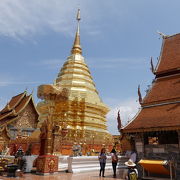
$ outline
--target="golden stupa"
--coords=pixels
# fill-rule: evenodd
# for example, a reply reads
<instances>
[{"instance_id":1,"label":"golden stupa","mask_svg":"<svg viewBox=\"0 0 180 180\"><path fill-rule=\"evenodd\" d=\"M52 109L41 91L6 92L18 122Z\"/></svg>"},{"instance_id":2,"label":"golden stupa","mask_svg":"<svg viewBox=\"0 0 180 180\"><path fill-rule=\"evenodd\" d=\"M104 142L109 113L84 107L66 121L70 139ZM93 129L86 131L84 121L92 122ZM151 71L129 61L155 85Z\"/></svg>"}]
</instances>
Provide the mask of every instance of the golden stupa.
<instances>
[{"instance_id":1,"label":"golden stupa","mask_svg":"<svg viewBox=\"0 0 180 180\"><path fill-rule=\"evenodd\" d=\"M61 146L61 150L62 154L70 154L72 150L72 146L75 144L80 144L83 149L83 154L90 152L99 151L102 147L111 148L113 142L112 135L108 132L106 123L107 121L105 117L109 110L109 109L102 101L97 91L88 67L85 62L84 58L82 55L82 51L80 43L80 31L79 27L80 15L80 10L78 10L77 17L77 29L73 46L71 51L71 55L67 59L60 71L52 86L63 89L63 88L68 90L68 101L59 101L54 113L56 121L57 121L61 124L65 123L67 126L68 132L66 136L60 136ZM50 102L45 100L38 103L37 109L40 113L40 122L43 122L47 118L48 114L48 106L50 106Z\"/></svg>"}]
</instances>

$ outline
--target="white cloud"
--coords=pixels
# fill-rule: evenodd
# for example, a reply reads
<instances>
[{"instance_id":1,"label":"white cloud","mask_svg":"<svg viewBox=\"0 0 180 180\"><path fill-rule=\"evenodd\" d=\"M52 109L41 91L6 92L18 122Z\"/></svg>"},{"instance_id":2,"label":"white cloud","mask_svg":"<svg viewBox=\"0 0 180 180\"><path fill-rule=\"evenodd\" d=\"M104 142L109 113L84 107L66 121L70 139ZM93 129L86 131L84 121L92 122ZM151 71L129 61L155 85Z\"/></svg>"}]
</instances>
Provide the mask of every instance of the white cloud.
<instances>
[{"instance_id":1,"label":"white cloud","mask_svg":"<svg viewBox=\"0 0 180 180\"><path fill-rule=\"evenodd\" d=\"M0 76L0 87L8 86L10 82L15 82L13 77L12 77L7 73L5 74L1 73Z\"/></svg>"},{"instance_id":2,"label":"white cloud","mask_svg":"<svg viewBox=\"0 0 180 180\"><path fill-rule=\"evenodd\" d=\"M88 25L88 20L92 18L92 17L88 15L92 8L92 2L88 1L84 2L83 0L76 0L78 1L69 0L63 1L65 0L32 0L28 1L20 0L1 0L0 5L0 35L5 36L19 38L31 36L37 33L44 33L49 30L52 30L58 32L69 33L71 34L74 30L75 26L74 26L76 14L78 7L82 8L83 14L86 18L86 22ZM93 27L91 30L93 31Z\"/></svg>"},{"instance_id":3,"label":"white cloud","mask_svg":"<svg viewBox=\"0 0 180 180\"><path fill-rule=\"evenodd\" d=\"M134 9L134 6L129 6L129 3L121 2L118 0L114 0L113 2L105 0L91 1L93 0L0 0L0 35L5 36L12 37L20 39L23 37L28 37L38 33L45 33L49 30L64 33L67 35L68 33L74 35L75 22L76 12L79 7L81 10L82 18L82 22L84 29L89 35L96 36L100 34L103 22L106 20L105 24L109 24L106 22L110 21L116 17L115 20L122 23L127 20L131 13L134 18L134 15L130 9Z\"/></svg>"},{"instance_id":4,"label":"white cloud","mask_svg":"<svg viewBox=\"0 0 180 180\"><path fill-rule=\"evenodd\" d=\"M13 76L8 74L8 73L5 74L1 73L0 76L0 87L3 87L13 85L23 85L34 84L38 84L42 82L35 81L31 81L21 80L23 79L16 76L17 77L13 77Z\"/></svg>"},{"instance_id":5,"label":"white cloud","mask_svg":"<svg viewBox=\"0 0 180 180\"><path fill-rule=\"evenodd\" d=\"M72 7L70 6L69 5L69 1L65 1L51 0L52 1L46 0L33 0L29 1L19 0L5 0L0 2L0 34L8 36L15 37L30 35L35 33L42 32L44 28L49 28L54 30L55 31L59 31L63 32L68 30L70 27L72 23L69 23L70 18L68 14L72 9L66 7Z\"/></svg>"},{"instance_id":6,"label":"white cloud","mask_svg":"<svg viewBox=\"0 0 180 180\"><path fill-rule=\"evenodd\" d=\"M139 103L138 103L136 98L130 98L124 101L119 100L115 99L109 99L107 100L109 103L111 107L111 111L107 114L108 123L108 130L113 134L119 134L119 133L117 129L117 114L119 109L120 111L120 115L122 123L123 126L135 116L139 109Z\"/></svg>"}]
</instances>

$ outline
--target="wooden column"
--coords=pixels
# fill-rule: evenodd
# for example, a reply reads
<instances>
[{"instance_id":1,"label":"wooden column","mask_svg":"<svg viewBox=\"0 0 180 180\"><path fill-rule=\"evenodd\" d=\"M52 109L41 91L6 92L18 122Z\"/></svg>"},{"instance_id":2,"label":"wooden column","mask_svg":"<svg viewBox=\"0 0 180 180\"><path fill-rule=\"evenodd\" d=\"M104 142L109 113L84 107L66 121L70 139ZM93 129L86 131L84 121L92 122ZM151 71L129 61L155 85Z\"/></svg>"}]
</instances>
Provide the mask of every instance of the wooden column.
<instances>
[{"instance_id":1,"label":"wooden column","mask_svg":"<svg viewBox=\"0 0 180 180\"><path fill-rule=\"evenodd\" d=\"M180 149L180 130L177 130L178 136L178 141L179 143L178 142L179 146L179 151Z\"/></svg>"},{"instance_id":2,"label":"wooden column","mask_svg":"<svg viewBox=\"0 0 180 180\"><path fill-rule=\"evenodd\" d=\"M142 158L144 158L145 154L145 146L144 139L144 135L145 134L141 133L140 134L142 145Z\"/></svg>"}]
</instances>

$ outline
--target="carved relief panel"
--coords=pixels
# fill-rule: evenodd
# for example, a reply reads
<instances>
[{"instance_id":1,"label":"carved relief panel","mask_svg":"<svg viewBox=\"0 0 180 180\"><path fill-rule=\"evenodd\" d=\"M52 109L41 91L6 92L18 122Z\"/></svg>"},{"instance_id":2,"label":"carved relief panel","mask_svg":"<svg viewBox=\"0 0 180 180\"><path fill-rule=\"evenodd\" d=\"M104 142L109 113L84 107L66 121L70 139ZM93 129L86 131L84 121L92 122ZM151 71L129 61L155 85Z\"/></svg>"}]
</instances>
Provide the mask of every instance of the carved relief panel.
<instances>
[{"instance_id":1,"label":"carved relief panel","mask_svg":"<svg viewBox=\"0 0 180 180\"><path fill-rule=\"evenodd\" d=\"M14 139L18 136L29 136L34 131L37 126L37 120L38 116L31 102L29 102L29 103L25 108L19 115L19 118L15 121L9 125L8 126L8 134L10 135L11 139Z\"/></svg>"}]
</instances>

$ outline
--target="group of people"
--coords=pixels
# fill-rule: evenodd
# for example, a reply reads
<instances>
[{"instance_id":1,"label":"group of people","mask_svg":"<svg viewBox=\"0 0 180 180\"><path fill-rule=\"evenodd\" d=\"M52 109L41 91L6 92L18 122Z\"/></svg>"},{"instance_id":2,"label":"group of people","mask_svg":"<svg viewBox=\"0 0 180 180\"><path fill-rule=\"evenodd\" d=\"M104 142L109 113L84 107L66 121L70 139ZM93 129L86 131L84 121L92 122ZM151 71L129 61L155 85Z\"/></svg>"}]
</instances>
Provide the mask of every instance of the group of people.
<instances>
[{"instance_id":1,"label":"group of people","mask_svg":"<svg viewBox=\"0 0 180 180\"><path fill-rule=\"evenodd\" d=\"M135 161L136 163L136 153L135 151L131 151L131 152L126 153L126 155L129 159L125 164L127 168L125 168L123 172L123 176L122 178L126 180L134 180L138 179L138 170L137 172ZM106 149L104 148L102 148L100 153L98 157L99 159L100 165L100 169L99 176L105 177L105 169L107 156L106 153ZM116 178L116 169L118 161L118 157L115 149L113 148L111 152L112 165L113 171L113 177Z\"/></svg>"}]
</instances>

